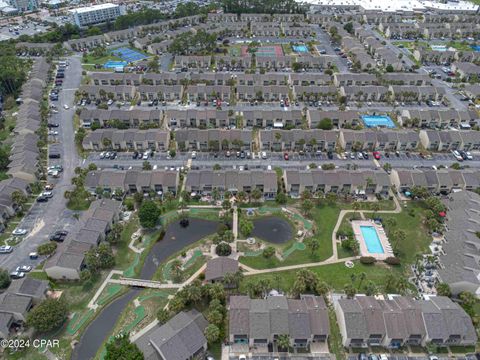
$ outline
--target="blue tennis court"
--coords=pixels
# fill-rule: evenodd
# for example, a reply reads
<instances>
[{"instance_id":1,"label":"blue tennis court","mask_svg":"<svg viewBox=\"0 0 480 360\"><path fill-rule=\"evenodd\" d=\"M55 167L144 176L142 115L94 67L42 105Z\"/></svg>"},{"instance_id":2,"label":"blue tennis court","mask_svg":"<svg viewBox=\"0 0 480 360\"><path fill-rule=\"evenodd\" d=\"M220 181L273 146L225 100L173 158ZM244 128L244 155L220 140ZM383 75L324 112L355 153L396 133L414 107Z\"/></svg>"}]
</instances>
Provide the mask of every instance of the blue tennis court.
<instances>
[{"instance_id":1,"label":"blue tennis court","mask_svg":"<svg viewBox=\"0 0 480 360\"><path fill-rule=\"evenodd\" d=\"M125 61L117 61L109 60L104 65L103 64L104 68L111 69L120 67L124 67L129 63Z\"/></svg>"},{"instance_id":2,"label":"blue tennis court","mask_svg":"<svg viewBox=\"0 0 480 360\"><path fill-rule=\"evenodd\" d=\"M363 115L361 117L366 127L370 128L371 127L377 127L394 128L396 127L394 123L390 117L386 115Z\"/></svg>"},{"instance_id":3,"label":"blue tennis court","mask_svg":"<svg viewBox=\"0 0 480 360\"><path fill-rule=\"evenodd\" d=\"M122 47L122 48L115 49L111 51L112 54L118 57L127 62L132 62L142 60L147 58L148 56L145 55L137 51L127 48Z\"/></svg>"},{"instance_id":4,"label":"blue tennis court","mask_svg":"<svg viewBox=\"0 0 480 360\"><path fill-rule=\"evenodd\" d=\"M308 51L308 47L305 45L301 44L299 45L292 45L292 48L294 52L301 53L307 53Z\"/></svg>"}]
</instances>

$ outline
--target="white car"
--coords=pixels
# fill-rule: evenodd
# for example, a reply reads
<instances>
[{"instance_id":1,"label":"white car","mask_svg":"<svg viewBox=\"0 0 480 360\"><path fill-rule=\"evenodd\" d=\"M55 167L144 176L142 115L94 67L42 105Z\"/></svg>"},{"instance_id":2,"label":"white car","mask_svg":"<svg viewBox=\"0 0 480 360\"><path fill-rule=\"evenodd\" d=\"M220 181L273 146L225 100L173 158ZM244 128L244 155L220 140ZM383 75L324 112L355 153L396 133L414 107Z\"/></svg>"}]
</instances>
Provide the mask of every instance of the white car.
<instances>
[{"instance_id":1,"label":"white car","mask_svg":"<svg viewBox=\"0 0 480 360\"><path fill-rule=\"evenodd\" d=\"M452 150L452 153L456 160L459 161L463 161L463 158L457 150Z\"/></svg>"},{"instance_id":2,"label":"white car","mask_svg":"<svg viewBox=\"0 0 480 360\"><path fill-rule=\"evenodd\" d=\"M471 153L467 151L466 153L465 151L466 156L468 160L473 160L473 157Z\"/></svg>"},{"instance_id":3,"label":"white car","mask_svg":"<svg viewBox=\"0 0 480 360\"><path fill-rule=\"evenodd\" d=\"M48 136L49 135L55 136L58 135L58 131L54 131L52 130L48 132Z\"/></svg>"},{"instance_id":4,"label":"white car","mask_svg":"<svg viewBox=\"0 0 480 360\"><path fill-rule=\"evenodd\" d=\"M267 155L266 152L262 152L261 155L262 159L265 159L263 160L267 159Z\"/></svg>"},{"instance_id":5,"label":"white car","mask_svg":"<svg viewBox=\"0 0 480 360\"><path fill-rule=\"evenodd\" d=\"M25 277L25 273L24 272L20 272L16 271L11 273L10 272L10 277L13 279L19 279Z\"/></svg>"},{"instance_id":6,"label":"white car","mask_svg":"<svg viewBox=\"0 0 480 360\"><path fill-rule=\"evenodd\" d=\"M0 253L11 253L13 251L13 247L8 245L3 245L1 246L0 247Z\"/></svg>"},{"instance_id":7,"label":"white car","mask_svg":"<svg viewBox=\"0 0 480 360\"><path fill-rule=\"evenodd\" d=\"M18 228L16 229L11 233L14 235L18 236L25 235L27 232L27 230L25 229Z\"/></svg>"},{"instance_id":8,"label":"white car","mask_svg":"<svg viewBox=\"0 0 480 360\"><path fill-rule=\"evenodd\" d=\"M388 358L387 354L380 354L380 360L388 360Z\"/></svg>"},{"instance_id":9,"label":"white car","mask_svg":"<svg viewBox=\"0 0 480 360\"><path fill-rule=\"evenodd\" d=\"M16 268L16 272L30 272L32 270L32 266L26 265L22 265L24 266L20 266Z\"/></svg>"},{"instance_id":10,"label":"white car","mask_svg":"<svg viewBox=\"0 0 480 360\"><path fill-rule=\"evenodd\" d=\"M53 196L53 192L51 191L45 191L41 193L41 196L48 198L52 198Z\"/></svg>"},{"instance_id":11,"label":"white car","mask_svg":"<svg viewBox=\"0 0 480 360\"><path fill-rule=\"evenodd\" d=\"M149 156L148 158L148 153L144 153L142 157L143 160L148 160Z\"/></svg>"},{"instance_id":12,"label":"white car","mask_svg":"<svg viewBox=\"0 0 480 360\"><path fill-rule=\"evenodd\" d=\"M247 360L247 359L246 355L242 355L244 354L240 355L238 359L241 360Z\"/></svg>"},{"instance_id":13,"label":"white car","mask_svg":"<svg viewBox=\"0 0 480 360\"><path fill-rule=\"evenodd\" d=\"M66 104L63 105L65 106L63 106L65 110L68 110L69 108L70 107Z\"/></svg>"},{"instance_id":14,"label":"white car","mask_svg":"<svg viewBox=\"0 0 480 360\"><path fill-rule=\"evenodd\" d=\"M196 151L192 151L191 157L192 159L196 159L197 155Z\"/></svg>"},{"instance_id":15,"label":"white car","mask_svg":"<svg viewBox=\"0 0 480 360\"><path fill-rule=\"evenodd\" d=\"M105 157L105 152L101 152L99 155L100 159L104 159Z\"/></svg>"}]
</instances>

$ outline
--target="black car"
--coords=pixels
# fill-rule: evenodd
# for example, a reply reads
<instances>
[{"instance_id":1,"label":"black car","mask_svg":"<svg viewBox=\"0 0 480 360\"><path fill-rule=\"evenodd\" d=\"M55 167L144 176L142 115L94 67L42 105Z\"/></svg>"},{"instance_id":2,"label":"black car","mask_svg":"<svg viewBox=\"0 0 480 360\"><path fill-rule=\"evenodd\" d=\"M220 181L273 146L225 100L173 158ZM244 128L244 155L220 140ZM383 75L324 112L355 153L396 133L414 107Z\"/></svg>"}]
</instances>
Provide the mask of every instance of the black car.
<instances>
[{"instance_id":1,"label":"black car","mask_svg":"<svg viewBox=\"0 0 480 360\"><path fill-rule=\"evenodd\" d=\"M49 156L50 159L56 159L61 158L61 155L58 153L50 153Z\"/></svg>"},{"instance_id":2,"label":"black car","mask_svg":"<svg viewBox=\"0 0 480 360\"><path fill-rule=\"evenodd\" d=\"M45 196L40 196L35 200L40 203L41 202L48 202L48 198Z\"/></svg>"},{"instance_id":3,"label":"black car","mask_svg":"<svg viewBox=\"0 0 480 360\"><path fill-rule=\"evenodd\" d=\"M138 155L139 155L138 151L135 151L132 156L133 159L137 159Z\"/></svg>"},{"instance_id":4,"label":"black car","mask_svg":"<svg viewBox=\"0 0 480 360\"><path fill-rule=\"evenodd\" d=\"M59 124L57 123L48 123L47 126L49 128L55 128L59 127Z\"/></svg>"},{"instance_id":5,"label":"black car","mask_svg":"<svg viewBox=\"0 0 480 360\"><path fill-rule=\"evenodd\" d=\"M364 353L359 353L358 356L358 360L366 360L368 359L366 354Z\"/></svg>"},{"instance_id":6,"label":"black car","mask_svg":"<svg viewBox=\"0 0 480 360\"><path fill-rule=\"evenodd\" d=\"M328 159L332 160L333 158L333 154L330 150L327 154Z\"/></svg>"},{"instance_id":7,"label":"black car","mask_svg":"<svg viewBox=\"0 0 480 360\"><path fill-rule=\"evenodd\" d=\"M65 238L61 235L57 234L53 234L55 235L50 236L50 241L63 242Z\"/></svg>"},{"instance_id":8,"label":"black car","mask_svg":"<svg viewBox=\"0 0 480 360\"><path fill-rule=\"evenodd\" d=\"M115 152L111 152L110 155L110 157L108 157L112 160L113 160L117 157L117 153Z\"/></svg>"}]
</instances>

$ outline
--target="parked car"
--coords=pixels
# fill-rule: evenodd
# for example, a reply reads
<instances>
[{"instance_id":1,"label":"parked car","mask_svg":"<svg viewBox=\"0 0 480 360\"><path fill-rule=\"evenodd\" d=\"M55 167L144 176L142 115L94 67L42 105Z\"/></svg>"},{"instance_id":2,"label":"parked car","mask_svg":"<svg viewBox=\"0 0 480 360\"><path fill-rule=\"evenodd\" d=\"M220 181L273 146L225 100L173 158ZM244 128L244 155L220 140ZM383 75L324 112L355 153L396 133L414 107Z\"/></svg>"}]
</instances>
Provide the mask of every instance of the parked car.
<instances>
[{"instance_id":1,"label":"parked car","mask_svg":"<svg viewBox=\"0 0 480 360\"><path fill-rule=\"evenodd\" d=\"M381 159L381 156L379 152L378 151L374 151L372 154L374 158L374 159L379 160Z\"/></svg>"},{"instance_id":2,"label":"parked car","mask_svg":"<svg viewBox=\"0 0 480 360\"><path fill-rule=\"evenodd\" d=\"M37 259L38 257L38 253L36 252L32 252L29 254L29 258L32 259Z\"/></svg>"},{"instance_id":3,"label":"parked car","mask_svg":"<svg viewBox=\"0 0 480 360\"><path fill-rule=\"evenodd\" d=\"M52 198L53 196L53 192L51 191L45 191L41 193L41 196L43 196L47 198Z\"/></svg>"},{"instance_id":4,"label":"parked car","mask_svg":"<svg viewBox=\"0 0 480 360\"><path fill-rule=\"evenodd\" d=\"M267 155L266 152L263 151L261 154L261 158L264 160L267 159Z\"/></svg>"},{"instance_id":5,"label":"parked car","mask_svg":"<svg viewBox=\"0 0 480 360\"><path fill-rule=\"evenodd\" d=\"M2 245L4 246L0 246L0 253L11 253L13 251L13 247L8 245Z\"/></svg>"},{"instance_id":6,"label":"parked car","mask_svg":"<svg viewBox=\"0 0 480 360\"><path fill-rule=\"evenodd\" d=\"M284 153L284 160L288 161L289 159L289 154L288 153Z\"/></svg>"},{"instance_id":7,"label":"parked car","mask_svg":"<svg viewBox=\"0 0 480 360\"><path fill-rule=\"evenodd\" d=\"M462 160L463 162L463 158L460 153L456 150L452 150L452 154L456 160L461 162Z\"/></svg>"},{"instance_id":8,"label":"parked car","mask_svg":"<svg viewBox=\"0 0 480 360\"><path fill-rule=\"evenodd\" d=\"M16 229L12 232L13 235L18 236L24 235L27 234L27 230L25 229L18 228Z\"/></svg>"},{"instance_id":9,"label":"parked car","mask_svg":"<svg viewBox=\"0 0 480 360\"><path fill-rule=\"evenodd\" d=\"M13 279L19 279L25 277L25 273L24 272L20 272L16 271L11 273L10 272L10 277Z\"/></svg>"},{"instance_id":10,"label":"parked car","mask_svg":"<svg viewBox=\"0 0 480 360\"><path fill-rule=\"evenodd\" d=\"M32 266L27 265L23 265L16 268L17 273L18 272L30 272L32 270Z\"/></svg>"},{"instance_id":11,"label":"parked car","mask_svg":"<svg viewBox=\"0 0 480 360\"><path fill-rule=\"evenodd\" d=\"M40 203L44 202L48 202L48 198L44 196L39 196L38 198L37 196L36 202Z\"/></svg>"}]
</instances>

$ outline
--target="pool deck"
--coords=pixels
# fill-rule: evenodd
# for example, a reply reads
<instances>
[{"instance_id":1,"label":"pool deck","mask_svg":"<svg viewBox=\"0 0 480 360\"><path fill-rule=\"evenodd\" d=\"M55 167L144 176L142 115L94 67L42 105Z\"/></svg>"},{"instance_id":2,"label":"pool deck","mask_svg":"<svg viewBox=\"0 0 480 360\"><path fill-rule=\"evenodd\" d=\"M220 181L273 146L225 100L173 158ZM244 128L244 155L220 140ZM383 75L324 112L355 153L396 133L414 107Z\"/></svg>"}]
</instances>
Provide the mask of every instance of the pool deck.
<instances>
[{"instance_id":1,"label":"pool deck","mask_svg":"<svg viewBox=\"0 0 480 360\"><path fill-rule=\"evenodd\" d=\"M382 226L377 224L372 220L356 220L352 222L352 227L355 237L359 244L361 256L371 256L378 260L385 260L386 258L394 256L392 247L384 230ZM361 226L374 227L380 240L384 253L370 253L368 250L361 231Z\"/></svg>"}]
</instances>

